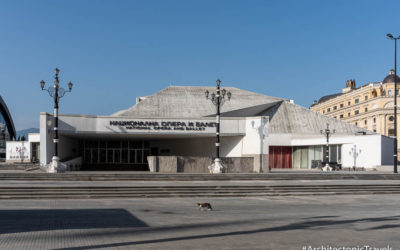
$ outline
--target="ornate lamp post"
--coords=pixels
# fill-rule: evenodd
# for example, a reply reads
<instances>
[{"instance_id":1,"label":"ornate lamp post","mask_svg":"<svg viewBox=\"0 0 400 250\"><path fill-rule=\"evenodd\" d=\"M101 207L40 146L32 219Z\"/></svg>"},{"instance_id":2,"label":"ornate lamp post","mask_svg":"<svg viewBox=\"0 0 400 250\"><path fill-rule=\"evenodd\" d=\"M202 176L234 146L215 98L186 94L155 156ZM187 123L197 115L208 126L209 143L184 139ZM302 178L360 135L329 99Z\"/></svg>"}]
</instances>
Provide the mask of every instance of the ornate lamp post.
<instances>
[{"instance_id":1,"label":"ornate lamp post","mask_svg":"<svg viewBox=\"0 0 400 250\"><path fill-rule=\"evenodd\" d=\"M395 47L394 54L394 60L395 58L394 67L395 72L394 79L394 155L393 153L394 161L394 173L397 173L397 161L398 163L397 156L397 143L398 145L397 138L397 40L400 39L400 36L394 37L391 33L387 34L387 38L391 40L394 40Z\"/></svg>"},{"instance_id":2,"label":"ornate lamp post","mask_svg":"<svg viewBox=\"0 0 400 250\"><path fill-rule=\"evenodd\" d=\"M211 100L212 102L216 107L216 157L213 164L209 167L210 172L213 173L224 173L226 170L226 168L222 163L220 159L220 109L221 107L225 102L227 100L229 101L231 98L231 93L226 91L225 89L220 90L220 86L221 82L219 79L216 81L217 85L216 92L213 92L210 97L210 94L208 90L205 91L205 95L206 99Z\"/></svg>"},{"instance_id":3,"label":"ornate lamp post","mask_svg":"<svg viewBox=\"0 0 400 250\"><path fill-rule=\"evenodd\" d=\"M54 156L52 157L52 161L48 168L48 172L55 172L62 171L61 168L58 155L58 145L59 141L58 130L58 119L59 99L62 98L67 92L71 92L73 84L70 81L68 84L68 88L69 90L67 91L63 88L59 87L59 80L58 76L60 71L57 67L55 70L55 76L54 85L49 87L45 90L45 83L43 80L40 82L41 88L43 91L47 91L52 98L53 96L54 104L54 129L55 135L53 140L54 144Z\"/></svg>"},{"instance_id":4,"label":"ornate lamp post","mask_svg":"<svg viewBox=\"0 0 400 250\"><path fill-rule=\"evenodd\" d=\"M351 152L349 152L350 155L353 154L353 158L354 162L353 168L354 172L356 169L356 162L357 158L359 155L360 153L361 155L361 149L358 149L357 151L357 146L355 145L351 148Z\"/></svg>"},{"instance_id":5,"label":"ornate lamp post","mask_svg":"<svg viewBox=\"0 0 400 250\"><path fill-rule=\"evenodd\" d=\"M322 168L323 171L331 171L332 169L329 164L329 137L330 135L335 133L337 131L333 130L332 131L329 129L329 125L327 122L327 128L324 130L320 130L320 133L325 135L326 137L326 162L325 167Z\"/></svg>"}]
</instances>

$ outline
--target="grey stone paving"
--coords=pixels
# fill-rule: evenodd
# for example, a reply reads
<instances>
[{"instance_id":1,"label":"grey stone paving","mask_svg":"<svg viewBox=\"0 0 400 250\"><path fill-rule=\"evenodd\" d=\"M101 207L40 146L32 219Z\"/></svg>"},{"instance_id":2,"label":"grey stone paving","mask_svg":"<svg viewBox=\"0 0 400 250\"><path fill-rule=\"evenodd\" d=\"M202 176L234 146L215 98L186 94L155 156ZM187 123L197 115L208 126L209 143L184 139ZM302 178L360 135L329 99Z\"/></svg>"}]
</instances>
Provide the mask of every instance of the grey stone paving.
<instances>
[{"instance_id":1,"label":"grey stone paving","mask_svg":"<svg viewBox=\"0 0 400 250\"><path fill-rule=\"evenodd\" d=\"M300 249L304 246L338 246L354 247L366 245L381 247L389 245L395 249L400 249L400 236L399 232L400 222L400 195L364 195L362 196L339 196L244 198L187 198L165 199L115 199L93 200L9 200L0 202L0 249ZM209 212L201 212L196 208L195 202L210 202L216 210Z\"/></svg>"}]
</instances>

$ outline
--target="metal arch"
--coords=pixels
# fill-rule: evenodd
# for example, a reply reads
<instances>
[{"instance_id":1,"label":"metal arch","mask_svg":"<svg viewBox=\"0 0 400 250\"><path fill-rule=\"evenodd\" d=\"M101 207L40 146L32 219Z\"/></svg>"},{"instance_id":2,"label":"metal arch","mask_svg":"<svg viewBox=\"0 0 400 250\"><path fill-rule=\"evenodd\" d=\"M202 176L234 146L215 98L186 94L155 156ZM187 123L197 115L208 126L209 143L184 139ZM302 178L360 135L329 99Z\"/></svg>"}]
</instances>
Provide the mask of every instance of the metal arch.
<instances>
[{"instance_id":1,"label":"metal arch","mask_svg":"<svg viewBox=\"0 0 400 250\"><path fill-rule=\"evenodd\" d=\"M2 116L3 116L6 123L6 125L10 135L10 137L16 139L16 133L14 124L12 118L8 109L5 102L4 101L0 95L0 112Z\"/></svg>"}]
</instances>

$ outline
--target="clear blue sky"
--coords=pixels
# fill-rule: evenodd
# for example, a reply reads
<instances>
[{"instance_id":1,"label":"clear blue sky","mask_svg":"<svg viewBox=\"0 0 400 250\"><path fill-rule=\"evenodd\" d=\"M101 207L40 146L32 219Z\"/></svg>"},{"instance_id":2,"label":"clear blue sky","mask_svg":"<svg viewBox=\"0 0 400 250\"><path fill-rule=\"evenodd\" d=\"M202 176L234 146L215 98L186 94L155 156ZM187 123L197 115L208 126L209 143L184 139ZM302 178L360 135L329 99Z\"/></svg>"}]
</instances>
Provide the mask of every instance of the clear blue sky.
<instances>
[{"instance_id":1,"label":"clear blue sky","mask_svg":"<svg viewBox=\"0 0 400 250\"><path fill-rule=\"evenodd\" d=\"M386 33L400 34L400 25L397 17L400 9L400 1L335 0L329 1L271 1L228 1L216 0L210 1L170 0L150 1L50 0L8 1L0 0L0 94L7 103L14 119L17 130L32 127L39 127L39 111L52 112L52 98L40 90L39 83L42 79L49 83L53 81L53 69L58 66L63 87L71 80L75 85L72 93L61 99L60 113L107 115L134 105L136 97L152 94L170 85L214 85L217 78L221 78L223 84L273 96L294 99L297 104L307 107L316 99L324 95L340 92L347 79L354 78L359 85L382 80L393 66L393 42L385 38Z\"/></svg>"}]
</instances>

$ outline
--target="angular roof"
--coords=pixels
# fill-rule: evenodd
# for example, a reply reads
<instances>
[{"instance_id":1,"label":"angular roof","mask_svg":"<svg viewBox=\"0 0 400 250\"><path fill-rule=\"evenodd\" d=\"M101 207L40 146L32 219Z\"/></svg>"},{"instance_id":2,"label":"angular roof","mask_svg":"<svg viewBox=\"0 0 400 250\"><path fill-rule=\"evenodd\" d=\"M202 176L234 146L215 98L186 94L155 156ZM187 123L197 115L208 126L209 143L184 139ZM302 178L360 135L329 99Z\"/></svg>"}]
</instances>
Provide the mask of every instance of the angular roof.
<instances>
[{"instance_id":1,"label":"angular roof","mask_svg":"<svg viewBox=\"0 0 400 250\"><path fill-rule=\"evenodd\" d=\"M14 124L11 116L6 104L0 95L0 113L3 117L6 123L7 128L11 138L16 138L16 133Z\"/></svg>"},{"instance_id":2,"label":"angular roof","mask_svg":"<svg viewBox=\"0 0 400 250\"><path fill-rule=\"evenodd\" d=\"M174 86L170 86L148 97L127 110L123 110L113 114L112 116L143 117L177 118L195 118L215 115L215 107L210 100L205 99L205 92L207 89L210 93L215 91L215 87ZM261 105L266 104L284 100L283 99L264 95L231 87L225 87L226 90L232 93L232 97L230 101L225 102L221 109L221 113L224 113L249 108Z\"/></svg>"},{"instance_id":3,"label":"angular roof","mask_svg":"<svg viewBox=\"0 0 400 250\"><path fill-rule=\"evenodd\" d=\"M358 132L366 132L366 130L346 122L326 116L317 112L289 102L282 102L265 111L262 115L269 116L270 123L269 126L269 133L283 134L287 133L296 134L320 134L320 130L325 129L328 123L331 130L335 129L337 134L354 134ZM374 132L368 131L369 134Z\"/></svg>"},{"instance_id":4,"label":"angular roof","mask_svg":"<svg viewBox=\"0 0 400 250\"><path fill-rule=\"evenodd\" d=\"M225 102L221 109L221 117L240 117L263 116L269 116L270 121L269 130L270 133L310 134L320 134L320 130L325 128L328 122L331 130L335 129L337 134L354 134L361 131L366 132L366 130L340 120L326 116L314 111L289 102L281 98L272 97L243 90L231 87L224 88L232 93L232 97L230 101ZM127 110L122 110L112 115L114 116L125 117L135 117L152 118L156 117L165 118L194 118L215 116L215 107L211 102L205 98L204 93L207 89L210 93L216 89L211 87L171 86L155 94L148 97Z\"/></svg>"}]
</instances>

